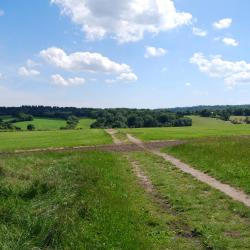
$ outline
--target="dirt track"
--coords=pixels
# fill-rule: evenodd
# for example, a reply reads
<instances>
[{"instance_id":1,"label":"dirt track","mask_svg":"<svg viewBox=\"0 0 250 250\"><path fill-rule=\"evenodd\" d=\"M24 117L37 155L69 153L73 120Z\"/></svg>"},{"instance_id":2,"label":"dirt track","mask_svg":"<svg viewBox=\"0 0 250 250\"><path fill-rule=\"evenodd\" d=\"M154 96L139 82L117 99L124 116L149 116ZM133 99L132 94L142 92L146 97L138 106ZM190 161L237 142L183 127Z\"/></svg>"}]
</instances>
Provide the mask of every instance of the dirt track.
<instances>
[{"instance_id":1,"label":"dirt track","mask_svg":"<svg viewBox=\"0 0 250 250\"><path fill-rule=\"evenodd\" d=\"M161 157L167 161L173 164L174 166L182 171L191 175L198 180L222 192L230 197L235 200L245 204L246 206L250 207L250 196L246 194L242 191L240 191L229 185L222 183L214 178L200 171L195 169L172 156L161 152L160 149L164 147L179 145L187 142L184 141L165 141L147 142L145 143L134 137L128 134L127 137L130 143L131 144L125 144L114 135L117 133L114 129L109 129L105 131L113 137L114 145L85 146L71 147L49 148L39 149L17 150L13 152L0 152L0 155L22 154L26 153L47 152L75 151L90 151L97 150L113 152L120 152L143 151L147 151Z\"/></svg>"},{"instance_id":2,"label":"dirt track","mask_svg":"<svg viewBox=\"0 0 250 250\"><path fill-rule=\"evenodd\" d=\"M128 134L128 138L130 142L134 143L139 147L149 151L154 154L161 157L165 160L173 164L174 166L182 171L191 175L201 182L205 183L214 188L221 191L222 192L233 199L242 203L249 207L250 207L250 196L245 193L242 191L238 190L231 186L227 184L222 183L214 178L198 170L193 168L189 165L184 163L172 156L165 153L160 152L160 150L158 149L153 148L149 149L138 139Z\"/></svg>"}]
</instances>

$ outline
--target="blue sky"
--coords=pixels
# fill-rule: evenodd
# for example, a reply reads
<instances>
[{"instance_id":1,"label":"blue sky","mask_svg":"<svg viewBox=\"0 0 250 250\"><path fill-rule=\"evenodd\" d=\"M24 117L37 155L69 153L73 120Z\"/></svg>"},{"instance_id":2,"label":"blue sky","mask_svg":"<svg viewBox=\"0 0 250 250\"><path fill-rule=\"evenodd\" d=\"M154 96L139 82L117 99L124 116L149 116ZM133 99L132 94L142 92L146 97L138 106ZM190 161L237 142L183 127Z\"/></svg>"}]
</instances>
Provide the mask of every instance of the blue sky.
<instances>
[{"instance_id":1,"label":"blue sky","mask_svg":"<svg viewBox=\"0 0 250 250\"><path fill-rule=\"evenodd\" d=\"M31 0L19 1L15 0L5 1L1 0L0 5L0 105L13 106L27 104L91 107L140 107L152 108L199 105L204 104L212 105L219 104L243 104L250 103L250 37L249 33L250 21L249 14L250 4L249 0L211 0L207 1L193 0L123 0Z\"/></svg>"}]
</instances>

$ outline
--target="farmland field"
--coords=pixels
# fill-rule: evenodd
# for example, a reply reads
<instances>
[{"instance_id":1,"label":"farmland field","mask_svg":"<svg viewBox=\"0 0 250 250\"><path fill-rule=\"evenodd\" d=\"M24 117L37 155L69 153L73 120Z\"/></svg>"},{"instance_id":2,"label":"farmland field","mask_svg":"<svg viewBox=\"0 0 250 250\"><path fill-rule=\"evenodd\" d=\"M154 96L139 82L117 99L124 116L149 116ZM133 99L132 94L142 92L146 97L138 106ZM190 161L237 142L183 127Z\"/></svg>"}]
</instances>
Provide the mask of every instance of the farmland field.
<instances>
[{"instance_id":1,"label":"farmland field","mask_svg":"<svg viewBox=\"0 0 250 250\"><path fill-rule=\"evenodd\" d=\"M200 138L204 137L223 136L248 135L250 135L250 125L246 124L235 125L228 122L224 122L224 121L212 118L204 118L196 116L190 116L193 120L193 127L174 127L152 128L147 128L125 129L121 129L120 131L125 133L129 133L140 139L144 141L157 140L185 139Z\"/></svg>"},{"instance_id":2,"label":"farmland field","mask_svg":"<svg viewBox=\"0 0 250 250\"><path fill-rule=\"evenodd\" d=\"M87 145L108 144L112 143L111 137L107 135L104 130L92 129L85 129L81 130L47 131L18 132L0 132L0 151L7 151L17 149L31 149L35 148L58 147L84 146Z\"/></svg>"},{"instance_id":3,"label":"farmland field","mask_svg":"<svg viewBox=\"0 0 250 250\"><path fill-rule=\"evenodd\" d=\"M250 137L227 137L225 138L212 138L186 144L166 149L168 153L172 154L178 158L207 173L226 183L228 183L236 187L240 188L246 192L250 193Z\"/></svg>"},{"instance_id":4,"label":"farmland field","mask_svg":"<svg viewBox=\"0 0 250 250\"><path fill-rule=\"evenodd\" d=\"M27 121L14 123L15 126L19 127L23 130L27 130L27 126L28 124L32 124L34 125L36 130L58 130L62 127L65 127L66 125L66 121L62 119L41 118L40 118L34 118L34 120L32 121Z\"/></svg>"}]
</instances>

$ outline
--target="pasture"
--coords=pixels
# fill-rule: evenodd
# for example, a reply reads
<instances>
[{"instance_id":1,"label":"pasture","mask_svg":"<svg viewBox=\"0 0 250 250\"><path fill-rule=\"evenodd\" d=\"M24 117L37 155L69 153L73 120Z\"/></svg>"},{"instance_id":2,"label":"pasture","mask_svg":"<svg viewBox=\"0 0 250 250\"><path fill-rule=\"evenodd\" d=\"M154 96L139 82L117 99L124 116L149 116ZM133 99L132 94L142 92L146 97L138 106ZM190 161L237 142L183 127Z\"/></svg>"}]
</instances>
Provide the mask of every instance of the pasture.
<instances>
[{"instance_id":1,"label":"pasture","mask_svg":"<svg viewBox=\"0 0 250 250\"><path fill-rule=\"evenodd\" d=\"M95 122L95 121L94 119L82 118L79 120L79 122L76 128L79 129L85 129L90 128L91 124Z\"/></svg>"},{"instance_id":2,"label":"pasture","mask_svg":"<svg viewBox=\"0 0 250 250\"><path fill-rule=\"evenodd\" d=\"M34 125L36 130L42 130L40 131L51 130L59 130L61 127L65 127L66 125L66 121L62 119L43 118L42 118L34 118L34 120L32 121L26 121L14 123L15 126L19 127L23 130L27 130L27 125L31 124Z\"/></svg>"},{"instance_id":3,"label":"pasture","mask_svg":"<svg viewBox=\"0 0 250 250\"><path fill-rule=\"evenodd\" d=\"M17 149L31 149L38 148L61 147L85 146L87 145L97 145L108 144L112 143L112 139L108 136L104 130L94 129L85 129L81 130L69 130L43 131L21 132L0 132L0 151L9 151Z\"/></svg>"},{"instance_id":4,"label":"pasture","mask_svg":"<svg viewBox=\"0 0 250 250\"><path fill-rule=\"evenodd\" d=\"M119 130L124 133L128 133L144 141L159 140L170 140L179 139L184 140L189 139L209 137L220 136L229 136L246 135L250 135L250 126L247 124L243 124L235 125L229 122L227 122L213 118L206 118L195 116L191 116L193 123L193 127L173 127L151 128L146 128L124 129Z\"/></svg>"}]
</instances>

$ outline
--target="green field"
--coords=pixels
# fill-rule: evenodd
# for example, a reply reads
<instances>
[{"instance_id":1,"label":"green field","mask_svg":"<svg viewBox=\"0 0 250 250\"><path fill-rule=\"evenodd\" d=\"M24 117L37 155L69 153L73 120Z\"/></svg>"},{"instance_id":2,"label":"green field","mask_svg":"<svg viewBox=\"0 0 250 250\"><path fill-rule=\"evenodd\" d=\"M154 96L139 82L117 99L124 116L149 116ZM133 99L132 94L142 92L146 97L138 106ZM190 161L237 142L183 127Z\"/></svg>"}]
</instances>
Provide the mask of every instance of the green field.
<instances>
[{"instance_id":1,"label":"green field","mask_svg":"<svg viewBox=\"0 0 250 250\"><path fill-rule=\"evenodd\" d=\"M85 129L90 128L91 124L96 121L94 119L82 118L81 120L80 118L78 125L77 124L77 129Z\"/></svg>"},{"instance_id":2,"label":"green field","mask_svg":"<svg viewBox=\"0 0 250 250\"><path fill-rule=\"evenodd\" d=\"M228 183L236 187L240 188L246 192L250 193L250 137L230 137L228 138L212 138L196 142L192 142L184 145L181 145L166 149L167 152L186 162L190 164L194 167L199 169L211 175L224 182L224 183Z\"/></svg>"},{"instance_id":3,"label":"green field","mask_svg":"<svg viewBox=\"0 0 250 250\"><path fill-rule=\"evenodd\" d=\"M121 155L112 153L92 152L85 153L79 152L69 153L48 153L30 154L18 156L5 156L0 158L0 223L0 249L123 249L203 249L194 239L183 235L172 228L172 223L177 223L177 216L165 213L151 201L149 197L138 184L126 159Z\"/></svg>"},{"instance_id":4,"label":"green field","mask_svg":"<svg viewBox=\"0 0 250 250\"><path fill-rule=\"evenodd\" d=\"M112 140L110 136L106 134L105 130L91 129L85 129L81 130L45 131L19 132L0 132L0 151L5 151L17 149L30 149L37 148L58 147L62 147L83 146L87 145L108 144L112 143Z\"/></svg>"},{"instance_id":5,"label":"green field","mask_svg":"<svg viewBox=\"0 0 250 250\"><path fill-rule=\"evenodd\" d=\"M41 118L40 118L34 118L34 120L32 121L27 121L14 123L15 126L19 127L23 130L27 130L27 126L28 124L32 124L34 125L36 130L58 130L62 127L65 127L66 125L66 121L62 119Z\"/></svg>"},{"instance_id":6,"label":"green field","mask_svg":"<svg viewBox=\"0 0 250 250\"><path fill-rule=\"evenodd\" d=\"M146 153L133 153L133 159L139 162L141 167L150 178L160 195L165 198L166 202L170 208L169 213L177 214L179 219L183 224L183 228L190 228L194 235L203 243L204 249L228 249L232 250L239 249L249 249L250 243L250 225L249 221L250 215L250 209L239 203L235 202L220 192L196 180L191 176L180 171L164 160L157 156Z\"/></svg>"},{"instance_id":7,"label":"green field","mask_svg":"<svg viewBox=\"0 0 250 250\"><path fill-rule=\"evenodd\" d=\"M250 135L250 125L245 124L235 125L228 122L224 122L224 121L212 118L204 118L196 116L190 116L193 120L193 127L175 127L153 128L148 128L126 129L119 130L124 133L128 133L133 135L144 141L157 140L185 139L200 138L204 137L223 136L249 135Z\"/></svg>"}]
</instances>

